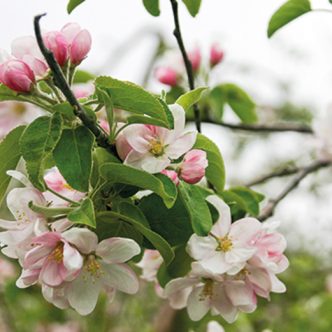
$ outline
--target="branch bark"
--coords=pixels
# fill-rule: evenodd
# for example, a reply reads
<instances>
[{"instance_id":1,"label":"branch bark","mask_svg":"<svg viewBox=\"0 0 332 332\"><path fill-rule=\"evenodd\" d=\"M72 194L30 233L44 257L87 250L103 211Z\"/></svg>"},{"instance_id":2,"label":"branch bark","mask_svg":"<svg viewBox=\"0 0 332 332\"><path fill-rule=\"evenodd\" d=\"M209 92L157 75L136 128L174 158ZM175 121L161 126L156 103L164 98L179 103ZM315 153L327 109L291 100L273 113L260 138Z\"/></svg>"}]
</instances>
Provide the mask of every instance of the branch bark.
<instances>
[{"instance_id":1,"label":"branch bark","mask_svg":"<svg viewBox=\"0 0 332 332\"><path fill-rule=\"evenodd\" d=\"M188 79L188 82L190 90L194 90L195 88L194 74L193 73L192 65L189 59L183 40L181 32L178 11L178 4L177 0L170 0L172 6L172 10L174 19L174 23L175 27L173 33L176 39L182 55L185 66ZM196 104L194 105L193 105L195 120L196 127L198 132L201 132L201 126L200 113L197 104Z\"/></svg>"},{"instance_id":2,"label":"branch bark","mask_svg":"<svg viewBox=\"0 0 332 332\"><path fill-rule=\"evenodd\" d=\"M92 132L96 138L96 141L99 146L104 148L110 152L114 154L115 150L114 146L108 141L108 136L103 133L98 127L95 121L89 117L86 113L84 109L80 104L73 93L62 71L53 54L45 45L42 38L40 26L40 19L47 14L43 14L35 16L34 21L34 29L38 45L49 67L53 74L55 84L56 84L66 98L69 103L73 108L75 114L82 122Z\"/></svg>"}]
</instances>

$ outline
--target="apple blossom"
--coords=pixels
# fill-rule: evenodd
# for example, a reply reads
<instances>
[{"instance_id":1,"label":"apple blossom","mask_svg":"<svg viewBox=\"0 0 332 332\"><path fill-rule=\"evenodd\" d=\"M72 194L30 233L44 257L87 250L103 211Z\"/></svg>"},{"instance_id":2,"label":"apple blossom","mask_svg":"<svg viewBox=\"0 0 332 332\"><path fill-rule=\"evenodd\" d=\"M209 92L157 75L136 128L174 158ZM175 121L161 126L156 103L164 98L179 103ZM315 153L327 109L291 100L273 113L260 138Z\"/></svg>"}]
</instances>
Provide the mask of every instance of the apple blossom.
<instances>
[{"instance_id":1,"label":"apple blossom","mask_svg":"<svg viewBox=\"0 0 332 332\"><path fill-rule=\"evenodd\" d=\"M195 49L191 51L188 53L188 57L192 65L192 67L193 71L197 72L201 64L201 61L202 57L201 52L199 48L195 48Z\"/></svg>"},{"instance_id":2,"label":"apple blossom","mask_svg":"<svg viewBox=\"0 0 332 332\"><path fill-rule=\"evenodd\" d=\"M61 30L62 34L65 36L68 46L69 57L72 64L74 65L78 65L84 60L91 48L91 44L92 42L90 33L86 29L82 29L77 23L67 23Z\"/></svg>"},{"instance_id":3,"label":"apple blossom","mask_svg":"<svg viewBox=\"0 0 332 332\"><path fill-rule=\"evenodd\" d=\"M253 218L244 218L231 224L231 216L229 207L219 197L211 195L205 199L214 206L219 213L219 217L217 221L213 226L208 236L203 237L193 234L189 240L187 248L189 255L199 262L206 269L219 274L224 273L235 274L241 270L245 265L247 260L253 257L257 249L251 244L253 238L262 227L260 222Z\"/></svg>"},{"instance_id":4,"label":"apple blossom","mask_svg":"<svg viewBox=\"0 0 332 332\"><path fill-rule=\"evenodd\" d=\"M160 254L157 250L146 249L140 262L136 264L136 265L142 269L142 273L141 278L147 281L156 281L157 275L158 270L161 265L163 261L163 260Z\"/></svg>"},{"instance_id":5,"label":"apple blossom","mask_svg":"<svg viewBox=\"0 0 332 332\"><path fill-rule=\"evenodd\" d=\"M60 66L64 66L66 63L68 59L68 44L64 34L58 31L51 31L44 34L43 33L43 38L45 45L53 54L56 60L59 64Z\"/></svg>"},{"instance_id":6,"label":"apple blossom","mask_svg":"<svg viewBox=\"0 0 332 332\"><path fill-rule=\"evenodd\" d=\"M35 76L31 68L24 62L20 60L13 59L9 59L0 65L0 82L2 83L11 89L17 92L23 92L27 93L31 91L35 83Z\"/></svg>"},{"instance_id":7,"label":"apple blossom","mask_svg":"<svg viewBox=\"0 0 332 332\"><path fill-rule=\"evenodd\" d=\"M211 45L210 52L210 66L213 67L218 64L223 60L224 56L224 51L221 49L219 44L215 43Z\"/></svg>"},{"instance_id":8,"label":"apple blossom","mask_svg":"<svg viewBox=\"0 0 332 332\"><path fill-rule=\"evenodd\" d=\"M179 178L177 172L173 170L168 170L166 169L161 172L161 173L167 176L173 181L175 185L178 185L180 181L179 182Z\"/></svg>"},{"instance_id":9,"label":"apple blossom","mask_svg":"<svg viewBox=\"0 0 332 332\"><path fill-rule=\"evenodd\" d=\"M200 181L205 175L205 170L208 165L207 155L205 151L196 149L193 149L185 154L183 161L180 166L179 175L181 179L190 184L194 184Z\"/></svg>"},{"instance_id":10,"label":"apple blossom","mask_svg":"<svg viewBox=\"0 0 332 332\"><path fill-rule=\"evenodd\" d=\"M132 149L125 158L124 163L131 166L145 171L151 173L156 173L160 172L169 166L172 160L177 159L193 147L196 139L196 132L184 132L185 122L185 113L182 107L178 104L174 104L169 106L174 119L174 129L170 130L165 128L149 125L134 124L127 127L122 132Z\"/></svg>"},{"instance_id":11,"label":"apple blossom","mask_svg":"<svg viewBox=\"0 0 332 332\"><path fill-rule=\"evenodd\" d=\"M155 75L158 81L161 83L168 85L172 87L176 86L178 83L179 76L178 74L173 68L169 67L158 67L155 71Z\"/></svg>"}]
</instances>

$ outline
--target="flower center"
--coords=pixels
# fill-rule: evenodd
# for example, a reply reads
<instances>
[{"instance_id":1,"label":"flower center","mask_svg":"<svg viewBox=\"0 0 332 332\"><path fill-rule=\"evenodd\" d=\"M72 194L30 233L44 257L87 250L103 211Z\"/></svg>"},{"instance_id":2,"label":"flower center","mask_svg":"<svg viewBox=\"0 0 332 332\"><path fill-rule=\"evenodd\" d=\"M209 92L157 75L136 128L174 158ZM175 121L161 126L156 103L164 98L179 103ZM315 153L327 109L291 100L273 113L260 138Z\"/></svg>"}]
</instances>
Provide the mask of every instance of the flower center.
<instances>
[{"instance_id":1,"label":"flower center","mask_svg":"<svg viewBox=\"0 0 332 332\"><path fill-rule=\"evenodd\" d=\"M150 141L150 153L151 153L156 156L160 156L164 154L164 147L160 141L161 140L154 139Z\"/></svg>"},{"instance_id":2,"label":"flower center","mask_svg":"<svg viewBox=\"0 0 332 332\"><path fill-rule=\"evenodd\" d=\"M59 243L53 251L50 257L51 259L57 261L55 262L59 263L63 261L63 249L64 245L63 242L59 242Z\"/></svg>"},{"instance_id":3,"label":"flower center","mask_svg":"<svg viewBox=\"0 0 332 332\"><path fill-rule=\"evenodd\" d=\"M236 273L235 279L238 280L245 280L250 273L246 268L243 268L237 275Z\"/></svg>"},{"instance_id":4,"label":"flower center","mask_svg":"<svg viewBox=\"0 0 332 332\"><path fill-rule=\"evenodd\" d=\"M226 252L231 250L233 246L232 240L227 235L223 237L218 239L218 246L216 250Z\"/></svg>"},{"instance_id":5,"label":"flower center","mask_svg":"<svg viewBox=\"0 0 332 332\"><path fill-rule=\"evenodd\" d=\"M87 258L87 260L85 266L87 272L93 277L99 278L102 273L101 266L99 262L97 261L95 256L93 255L89 255Z\"/></svg>"},{"instance_id":6,"label":"flower center","mask_svg":"<svg viewBox=\"0 0 332 332\"><path fill-rule=\"evenodd\" d=\"M203 301L207 298L211 298L213 294L213 280L209 279L205 279L204 282L204 287L200 295L199 300Z\"/></svg>"}]
</instances>

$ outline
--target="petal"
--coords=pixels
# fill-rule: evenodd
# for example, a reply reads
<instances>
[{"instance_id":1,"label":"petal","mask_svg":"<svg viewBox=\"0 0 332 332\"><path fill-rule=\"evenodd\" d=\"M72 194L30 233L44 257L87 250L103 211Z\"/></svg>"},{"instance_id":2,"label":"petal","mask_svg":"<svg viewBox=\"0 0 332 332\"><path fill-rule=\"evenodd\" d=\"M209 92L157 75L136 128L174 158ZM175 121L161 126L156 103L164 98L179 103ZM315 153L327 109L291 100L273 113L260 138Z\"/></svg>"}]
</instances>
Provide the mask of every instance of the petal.
<instances>
[{"instance_id":1,"label":"petal","mask_svg":"<svg viewBox=\"0 0 332 332\"><path fill-rule=\"evenodd\" d=\"M127 261L141 252L141 248L135 241L131 239L121 238L117 238L113 238L105 239L98 244L96 251L97 256L99 256L107 263L123 263Z\"/></svg>"},{"instance_id":2,"label":"petal","mask_svg":"<svg viewBox=\"0 0 332 332\"><path fill-rule=\"evenodd\" d=\"M201 319L206 315L210 308L210 302L208 298L209 297L202 298L202 294L204 287L205 286L199 286L201 287L196 287L191 293L188 298L187 309L189 317L194 321L197 321Z\"/></svg>"},{"instance_id":3,"label":"petal","mask_svg":"<svg viewBox=\"0 0 332 332\"><path fill-rule=\"evenodd\" d=\"M235 306L244 306L254 304L254 296L252 288L247 285L244 281L235 281L227 282L225 286L225 291L232 304Z\"/></svg>"},{"instance_id":4,"label":"petal","mask_svg":"<svg viewBox=\"0 0 332 332\"><path fill-rule=\"evenodd\" d=\"M228 323L233 323L236 319L238 314L238 310L231 302L227 296L224 288L221 284L217 284L214 288L212 300L212 305Z\"/></svg>"},{"instance_id":5,"label":"petal","mask_svg":"<svg viewBox=\"0 0 332 332\"><path fill-rule=\"evenodd\" d=\"M172 159L177 159L190 150L194 145L196 141L197 132L187 132L179 137L173 142L168 145L165 150L165 152L171 160Z\"/></svg>"},{"instance_id":6,"label":"petal","mask_svg":"<svg viewBox=\"0 0 332 332\"><path fill-rule=\"evenodd\" d=\"M231 214L229 206L225 203L222 199L215 195L211 195L206 198L206 199L209 203L213 205L217 210L219 215L219 217L215 224L213 226L211 230L212 233L217 236L222 237L228 234L230 228L231 222Z\"/></svg>"},{"instance_id":7,"label":"petal","mask_svg":"<svg viewBox=\"0 0 332 332\"><path fill-rule=\"evenodd\" d=\"M88 254L96 250L97 244L98 244L98 240L97 235L93 232L85 228L78 228L74 227L63 233L62 236L65 240L76 247L80 252L84 254Z\"/></svg>"},{"instance_id":8,"label":"petal","mask_svg":"<svg viewBox=\"0 0 332 332\"><path fill-rule=\"evenodd\" d=\"M102 263L102 269L106 272L102 278L104 283L109 287L114 288L121 291L130 294L136 294L139 288L139 283L136 275L127 265L123 264L106 264Z\"/></svg>"},{"instance_id":9,"label":"petal","mask_svg":"<svg viewBox=\"0 0 332 332\"><path fill-rule=\"evenodd\" d=\"M79 251L74 248L67 243L64 243L63 252L63 263L69 274L75 273L81 269L83 265L83 258L79 252Z\"/></svg>"},{"instance_id":10,"label":"petal","mask_svg":"<svg viewBox=\"0 0 332 332\"><path fill-rule=\"evenodd\" d=\"M173 116L174 122L174 129L172 130L167 130L163 138L165 144L170 144L176 140L177 138L183 134L185 126L185 112L183 108L178 104L171 104L173 105L168 105L168 107L171 112Z\"/></svg>"},{"instance_id":11,"label":"petal","mask_svg":"<svg viewBox=\"0 0 332 332\"><path fill-rule=\"evenodd\" d=\"M28 187L33 187L31 183L26 176L22 173L18 171L14 170L9 170L5 173L20 182L25 186Z\"/></svg>"},{"instance_id":12,"label":"petal","mask_svg":"<svg viewBox=\"0 0 332 332\"><path fill-rule=\"evenodd\" d=\"M272 286L272 287L271 291L277 293L282 293L286 292L286 287L283 282L280 281L275 275L271 273L270 275Z\"/></svg>"},{"instance_id":13,"label":"petal","mask_svg":"<svg viewBox=\"0 0 332 332\"><path fill-rule=\"evenodd\" d=\"M150 127L140 124L133 124L124 129L123 132L122 132L130 146L135 150L140 153L145 153L149 151L150 147L149 138L151 139L153 138L152 133L149 128Z\"/></svg>"},{"instance_id":14,"label":"petal","mask_svg":"<svg viewBox=\"0 0 332 332\"><path fill-rule=\"evenodd\" d=\"M225 259L225 255L224 253L220 251L216 251L214 255L204 260L200 261L200 263L204 269L205 269L211 272L211 273L220 274L224 273L231 269L232 267Z\"/></svg>"},{"instance_id":15,"label":"petal","mask_svg":"<svg viewBox=\"0 0 332 332\"><path fill-rule=\"evenodd\" d=\"M16 282L16 286L19 288L26 288L32 285L37 283L39 276L39 274L40 270L25 270L23 269L21 274L17 281Z\"/></svg>"},{"instance_id":16,"label":"petal","mask_svg":"<svg viewBox=\"0 0 332 332\"><path fill-rule=\"evenodd\" d=\"M202 260L214 255L216 253L216 249L218 246L217 240L210 236L204 237L199 236L195 234L193 234L190 238L188 242L187 247L186 249L189 255L196 260Z\"/></svg>"},{"instance_id":17,"label":"petal","mask_svg":"<svg viewBox=\"0 0 332 332\"><path fill-rule=\"evenodd\" d=\"M27 254L25 255L23 267L26 269L32 269L41 268L45 259L46 259L51 252L52 252L53 248L44 246L36 246L27 252Z\"/></svg>"},{"instance_id":18,"label":"petal","mask_svg":"<svg viewBox=\"0 0 332 332\"><path fill-rule=\"evenodd\" d=\"M52 287L57 286L58 286L64 281L61 274L60 270L62 263L57 263L55 260L51 259L47 259L44 263L40 272L40 280L47 285Z\"/></svg>"},{"instance_id":19,"label":"petal","mask_svg":"<svg viewBox=\"0 0 332 332\"><path fill-rule=\"evenodd\" d=\"M87 315L91 313L94 309L97 303L98 298L102 285L100 279L92 279L90 275L91 274L81 273L73 282L72 281L68 289L67 295L69 304L80 314L83 315Z\"/></svg>"},{"instance_id":20,"label":"petal","mask_svg":"<svg viewBox=\"0 0 332 332\"><path fill-rule=\"evenodd\" d=\"M255 254L256 250L256 248L244 247L237 246L233 245L235 246L230 250L231 251L225 252L225 259L227 263L232 264L237 264L242 262L246 262L248 260Z\"/></svg>"},{"instance_id":21,"label":"petal","mask_svg":"<svg viewBox=\"0 0 332 332\"><path fill-rule=\"evenodd\" d=\"M192 286L200 282L198 278L192 278L184 277L182 278L178 278L174 279L167 283L167 285L165 287L165 291L164 293L166 297L169 297L187 288L190 288L190 290Z\"/></svg>"},{"instance_id":22,"label":"petal","mask_svg":"<svg viewBox=\"0 0 332 332\"><path fill-rule=\"evenodd\" d=\"M237 221L231 225L231 228L229 233L233 240L240 241L238 242L245 243L249 243L254 237L262 228L262 225L257 219L253 218L244 218Z\"/></svg>"},{"instance_id":23,"label":"petal","mask_svg":"<svg viewBox=\"0 0 332 332\"><path fill-rule=\"evenodd\" d=\"M46 301L50 302L58 308L63 309L65 309L69 307L69 305L68 301L66 297L66 287L59 287L55 288L47 286L48 285L43 284L42 287L42 293Z\"/></svg>"}]
</instances>

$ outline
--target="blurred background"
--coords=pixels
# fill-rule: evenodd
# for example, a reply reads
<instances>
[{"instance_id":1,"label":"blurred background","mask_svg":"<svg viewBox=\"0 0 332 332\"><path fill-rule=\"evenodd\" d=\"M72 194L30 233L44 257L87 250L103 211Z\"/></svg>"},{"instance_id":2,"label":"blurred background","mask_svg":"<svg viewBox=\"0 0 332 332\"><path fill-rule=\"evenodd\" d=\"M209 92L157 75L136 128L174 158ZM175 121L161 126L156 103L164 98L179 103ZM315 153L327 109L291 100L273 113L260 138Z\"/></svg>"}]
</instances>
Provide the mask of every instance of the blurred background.
<instances>
[{"instance_id":1,"label":"blurred background","mask_svg":"<svg viewBox=\"0 0 332 332\"><path fill-rule=\"evenodd\" d=\"M323 12L311 13L300 18L279 31L269 40L266 33L268 21L273 13L283 2L278 0L203 0L201 11L195 19L189 16L184 6L180 5L180 16L184 39L188 49L199 48L206 59L211 44L217 41L225 53L224 60L212 72L209 79L209 85L226 82L236 83L250 94L256 103L260 121L268 123L284 121L315 125L332 104L332 14ZM331 170L327 169L308 176L295 191L285 198L277 208L273 219L281 222L281 229L288 241L288 254L291 264L289 268L281 277L289 289L286 294L272 296L271 302L262 301L254 314L242 316L232 325L221 322L226 331L271 332L287 331L332 332L332 193ZM60 29L66 22L77 22L92 33L93 47L82 67L90 73L108 75L142 84L156 93L169 89L157 81L154 75L155 66L165 61L164 55L156 56L161 51L177 49L173 34L173 20L169 1L161 0L161 17L154 18L146 12L140 0L109 1L105 0L87 0L69 16L66 12L67 0L12 0L1 7L0 36L0 48L10 50L11 41L18 36L33 34L32 20L34 15L45 12L49 14L41 22L45 30ZM102 297L96 312L86 318L81 318L72 311L63 312L54 308L43 300L38 289L20 290L15 287L16 268L3 259L0 264L0 280L1 284L0 309L3 325L0 331L120 331L154 331L154 323L164 305L163 301L157 298L151 285L143 285L138 297L118 297L111 305ZM314 136L295 133L258 134L232 130L211 124L202 124L203 133L213 139L220 148L225 161L228 185L244 185L262 175L286 165L306 165L317 156L317 141ZM292 178L287 177L274 180L253 188L270 198L275 197ZM312 0L313 8L332 8L327 0ZM226 110L224 117L228 122L238 122L230 110ZM193 326L193 331L206 331L206 321Z\"/></svg>"}]
</instances>

